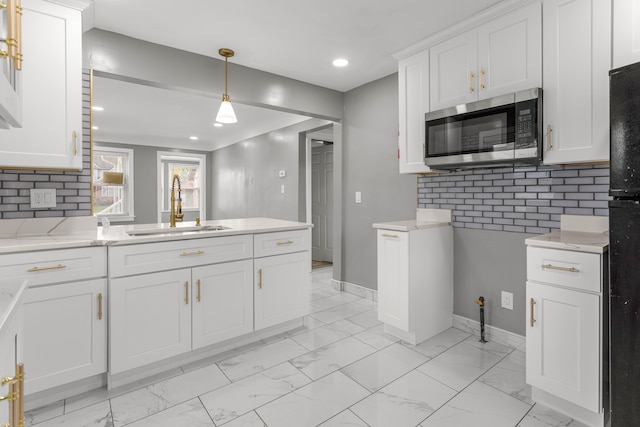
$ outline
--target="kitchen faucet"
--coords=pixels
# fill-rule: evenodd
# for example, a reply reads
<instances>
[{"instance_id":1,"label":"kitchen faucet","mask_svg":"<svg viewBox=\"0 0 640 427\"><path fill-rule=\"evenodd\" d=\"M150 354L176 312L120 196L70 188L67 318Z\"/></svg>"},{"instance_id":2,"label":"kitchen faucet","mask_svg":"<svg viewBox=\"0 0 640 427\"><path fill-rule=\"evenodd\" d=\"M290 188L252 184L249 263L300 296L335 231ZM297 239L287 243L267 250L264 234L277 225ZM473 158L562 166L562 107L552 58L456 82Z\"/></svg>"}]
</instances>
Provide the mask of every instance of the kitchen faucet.
<instances>
[{"instance_id":1,"label":"kitchen faucet","mask_svg":"<svg viewBox=\"0 0 640 427\"><path fill-rule=\"evenodd\" d=\"M179 177L176 173L172 178L171 193L171 204L170 223L170 227L175 227L177 222L183 222L183 217L181 199L181 185ZM175 184L176 180L178 184L178 200L177 211L176 213L175 198Z\"/></svg>"}]
</instances>

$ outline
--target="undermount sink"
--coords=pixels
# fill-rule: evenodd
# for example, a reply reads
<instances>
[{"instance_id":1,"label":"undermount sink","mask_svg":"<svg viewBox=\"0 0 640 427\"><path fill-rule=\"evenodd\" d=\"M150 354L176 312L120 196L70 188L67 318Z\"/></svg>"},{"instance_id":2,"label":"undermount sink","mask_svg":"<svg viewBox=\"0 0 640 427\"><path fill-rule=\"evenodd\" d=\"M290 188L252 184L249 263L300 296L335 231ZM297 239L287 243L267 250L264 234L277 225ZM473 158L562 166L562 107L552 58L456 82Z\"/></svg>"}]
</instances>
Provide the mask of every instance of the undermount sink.
<instances>
[{"instance_id":1,"label":"undermount sink","mask_svg":"<svg viewBox=\"0 0 640 427\"><path fill-rule=\"evenodd\" d=\"M182 226L171 227L163 224L163 226L158 228L148 228L126 231L129 236L149 235L160 234L171 234L192 232L215 231L219 231L228 230L231 228L218 225L187 226Z\"/></svg>"}]
</instances>

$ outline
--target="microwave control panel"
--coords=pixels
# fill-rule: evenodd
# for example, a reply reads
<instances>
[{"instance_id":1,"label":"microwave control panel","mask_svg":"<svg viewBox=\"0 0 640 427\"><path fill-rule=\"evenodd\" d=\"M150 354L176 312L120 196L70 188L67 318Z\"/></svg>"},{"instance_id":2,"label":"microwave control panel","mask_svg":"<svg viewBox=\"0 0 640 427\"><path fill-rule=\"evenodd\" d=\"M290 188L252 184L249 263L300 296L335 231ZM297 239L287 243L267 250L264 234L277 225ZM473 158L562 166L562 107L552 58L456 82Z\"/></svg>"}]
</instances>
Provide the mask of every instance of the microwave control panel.
<instances>
[{"instance_id":1,"label":"microwave control panel","mask_svg":"<svg viewBox=\"0 0 640 427\"><path fill-rule=\"evenodd\" d=\"M537 100L529 100L516 103L515 132L515 136L516 146L520 148L536 145L537 137L537 116L536 118L537 111L536 106Z\"/></svg>"}]
</instances>

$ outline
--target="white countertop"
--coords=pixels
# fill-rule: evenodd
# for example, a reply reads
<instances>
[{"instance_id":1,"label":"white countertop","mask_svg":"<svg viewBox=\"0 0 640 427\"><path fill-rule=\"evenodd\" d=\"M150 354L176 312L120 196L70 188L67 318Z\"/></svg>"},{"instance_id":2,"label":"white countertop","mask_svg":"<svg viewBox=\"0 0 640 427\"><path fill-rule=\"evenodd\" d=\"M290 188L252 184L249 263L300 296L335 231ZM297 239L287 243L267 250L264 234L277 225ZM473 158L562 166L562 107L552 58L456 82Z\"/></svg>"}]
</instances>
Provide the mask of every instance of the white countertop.
<instances>
[{"instance_id":1,"label":"white countertop","mask_svg":"<svg viewBox=\"0 0 640 427\"><path fill-rule=\"evenodd\" d=\"M559 249L575 250L584 252L601 253L608 251L609 239L608 231L595 233L591 232L565 231L561 230L552 232L547 234L529 238L525 240L526 245Z\"/></svg>"},{"instance_id":2,"label":"white countertop","mask_svg":"<svg viewBox=\"0 0 640 427\"><path fill-rule=\"evenodd\" d=\"M447 226L451 226L451 210L441 209L416 209L416 219L392 221L386 222L374 223L372 228L407 232L409 231Z\"/></svg>"},{"instance_id":3,"label":"white countertop","mask_svg":"<svg viewBox=\"0 0 640 427\"><path fill-rule=\"evenodd\" d=\"M607 252L609 243L608 217L596 216L568 215L561 215L560 221L561 223L560 231L555 231L547 234L525 239L526 245L559 249L573 250L585 252L600 253Z\"/></svg>"},{"instance_id":4,"label":"white countertop","mask_svg":"<svg viewBox=\"0 0 640 427\"><path fill-rule=\"evenodd\" d=\"M22 220L0 220L0 254L42 250L61 249L96 246L132 244L245 234L251 234L311 228L312 224L268 218L251 218L202 221L201 226L224 226L225 230L189 231L176 232L165 224L113 225L106 228L97 226L97 220L93 217L59 218L42 221L38 219ZM131 236L128 232L151 229L168 229L166 233ZM176 231L182 228L195 228L195 222L177 223Z\"/></svg>"},{"instance_id":5,"label":"white countertop","mask_svg":"<svg viewBox=\"0 0 640 427\"><path fill-rule=\"evenodd\" d=\"M2 330L7 322L11 317L14 309L21 304L25 289L27 288L27 280L21 279L14 279L10 280L0 281L0 330Z\"/></svg>"}]
</instances>

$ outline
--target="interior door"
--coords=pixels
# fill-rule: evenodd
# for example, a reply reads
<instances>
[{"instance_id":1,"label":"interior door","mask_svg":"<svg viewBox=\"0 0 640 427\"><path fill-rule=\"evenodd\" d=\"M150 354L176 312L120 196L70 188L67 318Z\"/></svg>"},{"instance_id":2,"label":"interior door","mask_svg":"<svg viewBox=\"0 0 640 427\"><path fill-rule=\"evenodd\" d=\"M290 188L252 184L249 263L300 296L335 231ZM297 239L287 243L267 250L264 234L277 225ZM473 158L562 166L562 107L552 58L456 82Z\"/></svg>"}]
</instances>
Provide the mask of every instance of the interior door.
<instances>
[{"instance_id":1,"label":"interior door","mask_svg":"<svg viewBox=\"0 0 640 427\"><path fill-rule=\"evenodd\" d=\"M314 226L312 230L312 259L320 261L333 262L333 243L332 239L333 221L332 213L333 209L333 144L326 144L324 145L312 148L312 221Z\"/></svg>"}]
</instances>

